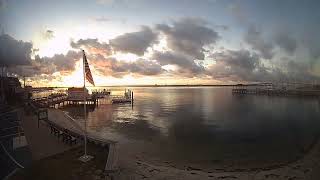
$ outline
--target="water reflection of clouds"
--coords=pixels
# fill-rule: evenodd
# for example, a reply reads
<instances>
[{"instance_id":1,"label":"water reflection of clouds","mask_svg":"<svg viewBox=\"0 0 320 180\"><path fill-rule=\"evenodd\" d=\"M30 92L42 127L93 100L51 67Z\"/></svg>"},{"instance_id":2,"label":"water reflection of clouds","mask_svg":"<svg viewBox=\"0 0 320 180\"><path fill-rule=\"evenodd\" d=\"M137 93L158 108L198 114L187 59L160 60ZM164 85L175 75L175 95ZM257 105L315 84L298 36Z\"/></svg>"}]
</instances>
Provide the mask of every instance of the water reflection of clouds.
<instances>
[{"instance_id":1,"label":"water reflection of clouds","mask_svg":"<svg viewBox=\"0 0 320 180\"><path fill-rule=\"evenodd\" d=\"M288 158L292 156L309 142L319 131L320 125L317 121L319 117L319 103L311 100L262 96L236 96L231 94L231 90L227 88L135 88L134 93L136 98L133 108L130 104L119 105L101 106L89 113L89 127L101 135L120 134L129 139L134 139L152 142L155 148L174 156L196 160L213 159L228 156L239 157L244 155L262 159L267 157Z\"/></svg>"}]
</instances>

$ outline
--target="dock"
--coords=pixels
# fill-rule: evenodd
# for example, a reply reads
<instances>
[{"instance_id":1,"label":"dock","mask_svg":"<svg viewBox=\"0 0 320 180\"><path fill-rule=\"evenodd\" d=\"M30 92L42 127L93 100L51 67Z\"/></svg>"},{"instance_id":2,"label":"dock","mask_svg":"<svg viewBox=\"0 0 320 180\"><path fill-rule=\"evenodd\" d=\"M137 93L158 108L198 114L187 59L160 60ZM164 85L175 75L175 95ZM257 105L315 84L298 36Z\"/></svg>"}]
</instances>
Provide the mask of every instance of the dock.
<instances>
[{"instance_id":1,"label":"dock","mask_svg":"<svg viewBox=\"0 0 320 180\"><path fill-rule=\"evenodd\" d=\"M45 97L35 98L31 99L31 103L35 105L36 107L41 108L57 108L72 104L73 105L78 105L83 104L83 98L75 97L68 96L67 93L53 93ZM133 103L133 92L131 91L126 91L124 95L111 95L110 93L100 92L95 92L86 98L86 104L91 105L95 105L95 106L99 104L99 100L106 98L110 99L112 104L125 103Z\"/></svg>"},{"instance_id":2,"label":"dock","mask_svg":"<svg viewBox=\"0 0 320 180\"><path fill-rule=\"evenodd\" d=\"M28 141L32 150L34 159L41 159L66 150L70 149L73 145L78 146L84 142L85 131L83 125L74 119L64 112L58 109L50 108L37 108L29 107L34 114L30 114L25 116L23 123L26 133ZM110 139L103 139L87 131L87 139L88 143L93 144L99 147L105 148L109 148L109 154L105 155L108 157L105 167L105 170L113 170L117 168L118 151L117 150L117 141Z\"/></svg>"},{"instance_id":3,"label":"dock","mask_svg":"<svg viewBox=\"0 0 320 180\"><path fill-rule=\"evenodd\" d=\"M77 99L73 99L67 96L69 95L62 93L53 93L46 97L36 98L32 99L32 103L36 105L38 107L44 108L53 107L51 108L59 107L70 104L79 104L83 103L83 100ZM86 99L86 104L94 104L94 105L98 103L99 98L94 97L96 96L91 96Z\"/></svg>"}]
</instances>

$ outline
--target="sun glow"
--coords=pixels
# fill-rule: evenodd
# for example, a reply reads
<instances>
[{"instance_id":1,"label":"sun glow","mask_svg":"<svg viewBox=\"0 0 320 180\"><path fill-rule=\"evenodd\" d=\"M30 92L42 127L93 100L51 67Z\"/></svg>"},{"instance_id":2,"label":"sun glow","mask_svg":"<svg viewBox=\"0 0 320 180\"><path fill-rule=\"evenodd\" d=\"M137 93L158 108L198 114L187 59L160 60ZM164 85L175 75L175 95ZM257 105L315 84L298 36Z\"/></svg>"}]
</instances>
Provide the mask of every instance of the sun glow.
<instances>
[{"instance_id":1,"label":"sun glow","mask_svg":"<svg viewBox=\"0 0 320 180\"><path fill-rule=\"evenodd\" d=\"M138 56L134 54L128 53L122 53L116 52L115 54L110 57L113 57L120 61L124 61L129 62L135 61L140 58L138 57L140 56Z\"/></svg>"},{"instance_id":2,"label":"sun glow","mask_svg":"<svg viewBox=\"0 0 320 180\"><path fill-rule=\"evenodd\" d=\"M83 68L82 61L80 60L78 61L77 61L75 65L75 69L70 75L64 76L62 78L62 84L65 86L71 86L78 87L83 86Z\"/></svg>"},{"instance_id":3,"label":"sun glow","mask_svg":"<svg viewBox=\"0 0 320 180\"><path fill-rule=\"evenodd\" d=\"M53 37L49 39L44 39L43 37L39 38L35 38L34 43L36 48L40 50L36 53L41 57L45 57L43 56L51 57L55 55L56 54L64 54L69 50L71 49L69 43L70 45L70 38L65 34L55 33Z\"/></svg>"}]
</instances>

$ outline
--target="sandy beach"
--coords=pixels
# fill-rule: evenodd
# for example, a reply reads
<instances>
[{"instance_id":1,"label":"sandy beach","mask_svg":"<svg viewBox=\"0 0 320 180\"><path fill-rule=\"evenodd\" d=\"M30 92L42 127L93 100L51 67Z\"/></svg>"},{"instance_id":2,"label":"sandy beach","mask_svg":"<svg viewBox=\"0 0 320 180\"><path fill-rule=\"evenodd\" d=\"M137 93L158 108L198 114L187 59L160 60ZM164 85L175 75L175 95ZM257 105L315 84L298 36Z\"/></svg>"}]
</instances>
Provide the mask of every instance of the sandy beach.
<instances>
[{"instance_id":1,"label":"sandy beach","mask_svg":"<svg viewBox=\"0 0 320 180\"><path fill-rule=\"evenodd\" d=\"M266 168L254 168L246 169L242 167L233 167L230 172L230 167L226 168L222 166L211 171L204 171L201 169L194 168L187 166L183 169L176 167L174 163L170 162L162 163L155 165L154 163L150 163L142 156L132 156L125 159L123 158L123 154L119 153L120 159L120 166L119 179L129 179L133 177L136 179L202 179L238 179L243 180L254 179L258 180L263 179L278 179L289 180L300 179L313 180L319 179L319 173L320 147L319 142L303 157L295 162L282 165L281 164Z\"/></svg>"}]
</instances>

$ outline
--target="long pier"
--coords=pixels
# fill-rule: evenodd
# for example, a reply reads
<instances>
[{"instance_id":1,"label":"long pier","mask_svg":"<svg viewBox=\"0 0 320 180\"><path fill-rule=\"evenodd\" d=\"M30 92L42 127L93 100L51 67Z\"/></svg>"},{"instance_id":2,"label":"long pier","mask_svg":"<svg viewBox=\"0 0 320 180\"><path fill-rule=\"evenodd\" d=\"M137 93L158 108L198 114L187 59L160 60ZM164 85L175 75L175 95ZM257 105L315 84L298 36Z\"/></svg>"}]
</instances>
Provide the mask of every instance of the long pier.
<instances>
[{"instance_id":1,"label":"long pier","mask_svg":"<svg viewBox=\"0 0 320 180\"><path fill-rule=\"evenodd\" d=\"M46 97L36 98L32 99L32 103L36 105L37 107L44 108L53 107L54 109L57 105L58 107L63 106L69 104L83 104L83 100L69 98L66 94L60 93L56 93L58 94L52 94ZM96 105L98 102L98 100L100 99L93 96L92 97L88 97L86 100L86 104L92 104Z\"/></svg>"},{"instance_id":2,"label":"long pier","mask_svg":"<svg viewBox=\"0 0 320 180\"><path fill-rule=\"evenodd\" d=\"M83 99L68 97L68 95L64 93L53 93L46 97L36 98L32 99L31 103L39 108L45 108L52 107L54 108L63 106L71 104L83 104ZM114 95L104 95L100 93L95 93L90 96L86 98L86 104L92 105L96 105L99 104L99 99L102 99L106 97L110 97L111 101L111 103L115 104L120 103L133 103L133 92L130 92L130 96L129 94L125 94L124 96Z\"/></svg>"},{"instance_id":3,"label":"long pier","mask_svg":"<svg viewBox=\"0 0 320 180\"><path fill-rule=\"evenodd\" d=\"M270 89L252 88L236 88L232 89L232 91L233 94L253 94L260 95L279 96L319 96L320 98L320 90L315 90L297 89Z\"/></svg>"}]
</instances>

